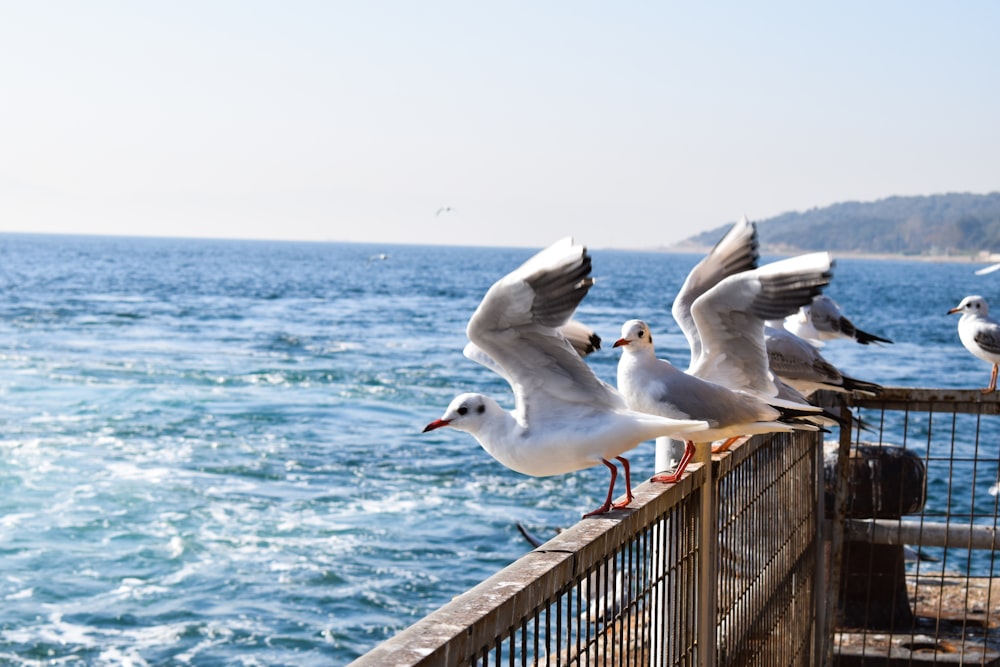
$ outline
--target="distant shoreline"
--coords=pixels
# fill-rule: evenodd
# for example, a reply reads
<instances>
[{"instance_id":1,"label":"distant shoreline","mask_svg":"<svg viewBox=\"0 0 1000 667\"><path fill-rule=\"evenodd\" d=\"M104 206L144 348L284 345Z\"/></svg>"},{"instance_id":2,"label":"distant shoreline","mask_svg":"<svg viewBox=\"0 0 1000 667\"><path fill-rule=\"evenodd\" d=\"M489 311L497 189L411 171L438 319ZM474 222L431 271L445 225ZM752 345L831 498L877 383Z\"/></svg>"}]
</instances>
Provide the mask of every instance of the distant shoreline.
<instances>
[{"instance_id":1,"label":"distant shoreline","mask_svg":"<svg viewBox=\"0 0 1000 667\"><path fill-rule=\"evenodd\" d=\"M991 264L1000 262L1000 254L995 253L974 255L909 255L886 253L864 253L845 251L830 251L834 258L875 260L886 261L914 261L948 263ZM657 252L684 254L706 254L711 250L711 246L700 247L686 245L663 247L652 249ZM760 248L760 255L783 256L790 256L818 251L773 247L765 247Z\"/></svg>"},{"instance_id":2,"label":"distant shoreline","mask_svg":"<svg viewBox=\"0 0 1000 667\"><path fill-rule=\"evenodd\" d=\"M865 259L895 261L918 261L948 263L989 264L1000 260L1000 259L982 258L965 255L910 255L867 253L855 253L833 253L835 257L839 257L855 259Z\"/></svg>"}]
</instances>

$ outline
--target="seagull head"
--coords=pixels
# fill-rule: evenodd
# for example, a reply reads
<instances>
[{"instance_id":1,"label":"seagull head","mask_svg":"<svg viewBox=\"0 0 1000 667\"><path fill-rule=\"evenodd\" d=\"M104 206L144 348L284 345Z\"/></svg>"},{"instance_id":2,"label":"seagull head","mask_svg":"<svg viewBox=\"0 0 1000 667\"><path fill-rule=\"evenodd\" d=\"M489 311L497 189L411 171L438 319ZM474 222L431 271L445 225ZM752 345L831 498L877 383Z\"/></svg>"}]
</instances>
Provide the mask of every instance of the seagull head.
<instances>
[{"instance_id":1,"label":"seagull head","mask_svg":"<svg viewBox=\"0 0 1000 667\"><path fill-rule=\"evenodd\" d=\"M491 403L495 405L492 400L482 394L466 393L458 396L454 399L440 418L431 422L422 431L426 432L447 426L472 433L477 433L485 418L490 412Z\"/></svg>"},{"instance_id":2,"label":"seagull head","mask_svg":"<svg viewBox=\"0 0 1000 667\"><path fill-rule=\"evenodd\" d=\"M613 348L627 346L633 350L653 347L653 341L651 333L647 324L640 320L630 320L623 324L620 338L614 343Z\"/></svg>"},{"instance_id":3,"label":"seagull head","mask_svg":"<svg viewBox=\"0 0 1000 667\"><path fill-rule=\"evenodd\" d=\"M987 316L989 312L989 308L987 302L982 296L976 295L967 296L955 307L949 310L947 314L963 313L963 315L968 314Z\"/></svg>"}]
</instances>

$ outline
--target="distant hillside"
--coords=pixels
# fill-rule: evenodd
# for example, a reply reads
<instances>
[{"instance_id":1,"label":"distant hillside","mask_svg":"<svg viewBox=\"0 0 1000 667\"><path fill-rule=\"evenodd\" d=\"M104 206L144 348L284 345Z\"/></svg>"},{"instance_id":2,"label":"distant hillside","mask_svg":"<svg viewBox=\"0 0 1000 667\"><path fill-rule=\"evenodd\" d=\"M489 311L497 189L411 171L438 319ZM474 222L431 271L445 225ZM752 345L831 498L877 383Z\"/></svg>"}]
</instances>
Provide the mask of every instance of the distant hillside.
<instances>
[{"instance_id":1,"label":"distant hillside","mask_svg":"<svg viewBox=\"0 0 1000 667\"><path fill-rule=\"evenodd\" d=\"M892 197L872 202L847 202L801 212L791 212L756 222L763 249L775 252L822 250L849 253L916 255L971 255L982 251L1000 252L1000 191L984 195L960 193L926 196ZM731 223L690 238L679 246L713 246L724 234Z\"/></svg>"}]
</instances>

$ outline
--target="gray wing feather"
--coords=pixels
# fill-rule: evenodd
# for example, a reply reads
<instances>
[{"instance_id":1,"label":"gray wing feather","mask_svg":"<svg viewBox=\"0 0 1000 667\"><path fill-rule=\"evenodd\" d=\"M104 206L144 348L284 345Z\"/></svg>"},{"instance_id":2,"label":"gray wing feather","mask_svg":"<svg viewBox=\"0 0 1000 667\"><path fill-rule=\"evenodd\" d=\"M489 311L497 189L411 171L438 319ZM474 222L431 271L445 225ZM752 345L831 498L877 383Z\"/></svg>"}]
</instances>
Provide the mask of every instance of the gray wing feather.
<instances>
[{"instance_id":1,"label":"gray wing feather","mask_svg":"<svg viewBox=\"0 0 1000 667\"><path fill-rule=\"evenodd\" d=\"M690 373L730 388L773 396L777 390L771 377L764 333L765 320L782 318L807 303L831 278L832 259L828 253L812 253L772 263L751 271L746 271L727 277L696 300L692 306L691 313L702 340L702 352L692 363Z\"/></svg>"},{"instance_id":2,"label":"gray wing feather","mask_svg":"<svg viewBox=\"0 0 1000 667\"><path fill-rule=\"evenodd\" d=\"M559 329L568 323L578 305L595 281L590 276L591 260L586 248L564 239L543 251L497 282L491 287L468 323L467 335L476 348L503 370L501 374L512 385L519 412L528 418L525 396L531 396L542 402L548 400L620 408L625 403L610 386L601 381Z\"/></svg>"},{"instance_id":3,"label":"gray wing feather","mask_svg":"<svg viewBox=\"0 0 1000 667\"><path fill-rule=\"evenodd\" d=\"M990 322L980 326L977 330L974 336L975 342L984 350L992 354L1000 354L1000 325Z\"/></svg>"},{"instance_id":4,"label":"gray wing feather","mask_svg":"<svg viewBox=\"0 0 1000 667\"><path fill-rule=\"evenodd\" d=\"M688 341L691 351L691 359L697 358L701 351L701 342L691 311L694 301L725 278L736 273L757 268L759 257L759 244L756 226L744 217L732 226L727 233L716 245L689 273L673 303L672 314Z\"/></svg>"},{"instance_id":5,"label":"gray wing feather","mask_svg":"<svg viewBox=\"0 0 1000 667\"><path fill-rule=\"evenodd\" d=\"M512 380L508 375L502 366L486 353L483 349L479 347L473 342L468 342L463 351L464 356L469 359L478 363L502 377L510 384L512 384Z\"/></svg>"}]
</instances>

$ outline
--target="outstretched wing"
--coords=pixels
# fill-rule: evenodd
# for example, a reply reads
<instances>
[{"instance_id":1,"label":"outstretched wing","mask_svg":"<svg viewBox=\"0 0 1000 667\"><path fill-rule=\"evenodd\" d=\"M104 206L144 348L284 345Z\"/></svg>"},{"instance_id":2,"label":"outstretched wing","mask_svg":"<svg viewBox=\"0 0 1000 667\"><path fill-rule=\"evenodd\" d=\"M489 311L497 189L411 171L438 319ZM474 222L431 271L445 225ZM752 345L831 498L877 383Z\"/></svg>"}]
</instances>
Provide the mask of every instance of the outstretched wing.
<instances>
[{"instance_id":1,"label":"outstretched wing","mask_svg":"<svg viewBox=\"0 0 1000 667\"><path fill-rule=\"evenodd\" d=\"M766 396L775 396L777 391L770 374L764 334L765 320L783 318L811 300L831 279L833 261L828 252L802 255L729 276L698 298L692 306L692 315L702 341L702 353L693 361L690 373L733 389L748 391Z\"/></svg>"},{"instance_id":2,"label":"outstretched wing","mask_svg":"<svg viewBox=\"0 0 1000 667\"><path fill-rule=\"evenodd\" d=\"M695 300L722 280L733 274L757 268L759 257L759 243L755 224L742 217L715 246L690 272L680 290L675 297L672 308L672 314L688 341L691 352L691 360L697 359L701 352L701 341L690 309Z\"/></svg>"},{"instance_id":3,"label":"outstretched wing","mask_svg":"<svg viewBox=\"0 0 1000 667\"><path fill-rule=\"evenodd\" d=\"M611 387L599 379L559 329L569 322L578 305L594 283L591 273L591 259L585 247L567 238L556 243L537 254L520 267L495 283L488 291L467 325L467 334L476 351L492 361L513 388L518 414L527 421L534 410L558 411L567 403L623 408L624 401Z\"/></svg>"},{"instance_id":4,"label":"outstretched wing","mask_svg":"<svg viewBox=\"0 0 1000 667\"><path fill-rule=\"evenodd\" d=\"M557 329L568 341L582 358L601 348L601 337L587 326L575 320L572 320ZM467 358L480 364L496 373L513 385L513 380L509 377L503 367L474 343L470 341L464 348L463 353Z\"/></svg>"}]
</instances>

